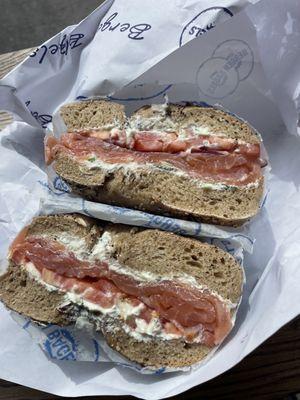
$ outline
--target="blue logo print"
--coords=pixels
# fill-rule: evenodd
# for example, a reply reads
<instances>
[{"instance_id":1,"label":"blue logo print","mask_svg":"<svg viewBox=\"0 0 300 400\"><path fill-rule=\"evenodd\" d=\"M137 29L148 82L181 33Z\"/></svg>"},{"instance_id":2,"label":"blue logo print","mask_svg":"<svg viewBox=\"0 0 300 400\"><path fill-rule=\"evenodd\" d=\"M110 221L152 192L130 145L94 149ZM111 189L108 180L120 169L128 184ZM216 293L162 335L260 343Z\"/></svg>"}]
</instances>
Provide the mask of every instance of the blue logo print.
<instances>
[{"instance_id":1,"label":"blue logo print","mask_svg":"<svg viewBox=\"0 0 300 400\"><path fill-rule=\"evenodd\" d=\"M160 89L158 89L154 86L153 90L148 84L147 87L147 95L140 95L139 93L139 89L143 88L144 84L137 84L133 86L129 86L121 90L121 94L119 95L117 94L113 96L108 96L106 97L110 100L117 101L123 101L127 102L134 101L138 101L149 100L160 96L165 94L172 86L172 84L167 85Z\"/></svg>"},{"instance_id":2,"label":"blue logo print","mask_svg":"<svg viewBox=\"0 0 300 400\"><path fill-rule=\"evenodd\" d=\"M103 32L105 31L110 32L114 32L114 31L122 33L125 32L125 33L129 39L138 40L143 40L144 38L143 33L151 29L151 25L147 23L141 23L133 25L127 21L125 22L120 22L118 12L115 12L107 18L104 22L101 22L97 30Z\"/></svg>"},{"instance_id":3,"label":"blue logo print","mask_svg":"<svg viewBox=\"0 0 300 400\"><path fill-rule=\"evenodd\" d=\"M69 36L65 34L60 42L56 44L52 44L49 46L45 44L33 51L29 56L29 57L33 58L38 57L38 64L42 64L46 56L49 58L56 54L57 55L67 56L70 50L72 50L82 45L84 43L80 40L84 38L84 34L80 33L74 33Z\"/></svg>"},{"instance_id":4,"label":"blue logo print","mask_svg":"<svg viewBox=\"0 0 300 400\"><path fill-rule=\"evenodd\" d=\"M54 180L53 183L54 188L57 190L68 193L70 192L70 188L69 187L64 180L57 176Z\"/></svg>"},{"instance_id":5,"label":"blue logo print","mask_svg":"<svg viewBox=\"0 0 300 400\"><path fill-rule=\"evenodd\" d=\"M107 100L118 101L128 102L135 101L140 101L149 100L157 97L162 96L172 87L172 83L161 88L157 88L157 85L147 85L147 95L143 94L144 93L143 89L145 85L143 84L136 84L129 86L125 87L115 94L111 96L106 96ZM88 96L78 95L75 100L89 100Z\"/></svg>"},{"instance_id":6,"label":"blue logo print","mask_svg":"<svg viewBox=\"0 0 300 400\"><path fill-rule=\"evenodd\" d=\"M52 122L52 116L47 114L40 114L36 111L33 111L29 110L31 114L39 123L42 127L42 128L46 128L49 123ZM25 104L28 108L31 102L30 100L27 100L25 103Z\"/></svg>"},{"instance_id":7,"label":"blue logo print","mask_svg":"<svg viewBox=\"0 0 300 400\"><path fill-rule=\"evenodd\" d=\"M53 331L47 335L47 338L43 344L46 351L51 358L61 360L76 360L76 355L77 347L76 342L74 338L67 329L58 328Z\"/></svg>"},{"instance_id":8,"label":"blue logo print","mask_svg":"<svg viewBox=\"0 0 300 400\"><path fill-rule=\"evenodd\" d=\"M175 233L184 235L187 234L186 230L182 228L182 226L177 222L171 218L155 215L144 213L144 215L148 218L148 222L142 226L153 228L157 228Z\"/></svg>"},{"instance_id":9,"label":"blue logo print","mask_svg":"<svg viewBox=\"0 0 300 400\"><path fill-rule=\"evenodd\" d=\"M65 194L71 192L70 188L68 186L60 177L56 177L53 182L53 184L54 188L58 191L54 191L47 182L46 182L39 180L37 181L41 186L45 188L51 193L57 196L60 196Z\"/></svg>"},{"instance_id":10,"label":"blue logo print","mask_svg":"<svg viewBox=\"0 0 300 400\"><path fill-rule=\"evenodd\" d=\"M228 8L222 7L212 7L202 11L193 18L184 28L181 34L179 42L180 47L192 39L193 39L202 35L217 25L217 23L222 22L233 16L233 14ZM208 23L207 24L207 20L213 21Z\"/></svg>"},{"instance_id":11,"label":"blue logo print","mask_svg":"<svg viewBox=\"0 0 300 400\"><path fill-rule=\"evenodd\" d=\"M254 54L247 42L237 39L230 39L232 40L227 40L218 45L212 54L211 58L204 61L200 66L197 73L196 81L200 91L205 95L215 99L222 99L235 92L240 82L246 79L252 72L254 64Z\"/></svg>"}]
</instances>

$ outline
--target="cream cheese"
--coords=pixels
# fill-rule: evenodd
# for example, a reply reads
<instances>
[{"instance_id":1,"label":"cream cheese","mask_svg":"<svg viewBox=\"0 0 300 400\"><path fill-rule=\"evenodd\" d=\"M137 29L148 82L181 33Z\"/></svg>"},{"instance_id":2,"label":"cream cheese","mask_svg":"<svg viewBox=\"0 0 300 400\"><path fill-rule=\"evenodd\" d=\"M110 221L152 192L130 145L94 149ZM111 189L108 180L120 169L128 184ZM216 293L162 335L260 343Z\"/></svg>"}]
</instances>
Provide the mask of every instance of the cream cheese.
<instances>
[{"instance_id":1,"label":"cream cheese","mask_svg":"<svg viewBox=\"0 0 300 400\"><path fill-rule=\"evenodd\" d=\"M166 101L165 103L157 104L153 104L151 105L151 109L155 112L156 112L164 116L166 115L166 112L168 107L168 103Z\"/></svg>"},{"instance_id":2,"label":"cream cheese","mask_svg":"<svg viewBox=\"0 0 300 400\"><path fill-rule=\"evenodd\" d=\"M145 306L143 303L136 306L131 305L129 302L123 299L119 299L113 307L109 308L104 308L99 305L84 299L83 298L86 292L81 294L75 293L76 289L76 284L70 291L66 292L56 287L45 282L42 278L40 273L33 263L27 262L22 265L21 267L26 270L29 276L40 284L44 286L46 290L51 291L56 291L64 293L64 304L70 303L70 302L78 305L83 306L90 311L95 312L93 311L99 312L104 315L110 314L114 314L116 316L120 316L125 319L132 315L138 316Z\"/></svg>"},{"instance_id":3,"label":"cream cheese","mask_svg":"<svg viewBox=\"0 0 300 400\"><path fill-rule=\"evenodd\" d=\"M221 296L204 285L200 285L198 281L192 276L185 273L164 275L159 276L148 271L142 271L136 270L123 266L116 260L111 257L114 248L113 245L113 238L109 232L104 232L104 233L96 244L89 259L90 261L94 260L105 261L109 264L109 269L120 274L128 276L140 282L151 282L176 281L188 285L197 289L202 292L209 292L223 302L230 309L236 308L236 304L232 303L229 299L225 299Z\"/></svg>"},{"instance_id":4,"label":"cream cheese","mask_svg":"<svg viewBox=\"0 0 300 400\"><path fill-rule=\"evenodd\" d=\"M135 330L137 333L149 335L157 334L161 329L161 324L158 318L152 318L150 322L148 324L145 320L138 318L136 320L136 328Z\"/></svg>"},{"instance_id":5,"label":"cream cheese","mask_svg":"<svg viewBox=\"0 0 300 400\"><path fill-rule=\"evenodd\" d=\"M227 137L223 132L213 132L209 127L204 125L188 124L181 126L173 122L170 118L166 116L167 103L162 104L154 104L151 107L155 114L153 116L146 118L139 115L136 115L131 118L127 126L124 130L126 137L126 145L130 148L134 135L141 131L152 131L153 135L169 131L178 133L178 139L183 140L189 138L192 133L195 136L210 136ZM102 169L108 172L113 172L122 169L126 174L133 173L136 175L143 171L151 169L166 170L173 175L189 178L190 182L201 188L211 190L226 190L242 188L249 188L258 187L259 181L242 186L232 185L227 185L226 183L210 182L206 182L196 178L192 178L188 173L177 168L165 162L154 164L148 162L141 164L134 161L126 163L110 163L101 160L96 154L92 153L87 160L82 160L80 164L89 169ZM247 146L252 146L239 138L236 142ZM112 128L111 131L114 134L118 134L119 128ZM208 142L203 144L209 147L215 147ZM190 148L187 152L191 152Z\"/></svg>"},{"instance_id":6,"label":"cream cheese","mask_svg":"<svg viewBox=\"0 0 300 400\"><path fill-rule=\"evenodd\" d=\"M200 283L192 276L185 273L177 274L158 275L147 271L142 271L136 270L123 266L115 259L112 256L114 249L112 235L106 231L100 236L98 241L94 246L91 253L88 252L84 239L76 238L68 233L64 232L57 236L57 240L65 245L69 251L73 251L77 258L91 262L96 261L107 262L109 269L119 274L128 276L142 283L152 282L160 283L166 281L176 281L188 285L197 289L202 292L210 293L216 297L230 309L234 308L238 305L233 303L228 299L226 299L206 286ZM39 272L32 263L27 263L25 267L29 274L40 283L43 283ZM74 294L72 302L76 302L78 295ZM130 306L125 304L124 308L121 309L126 313L125 309ZM54 290L57 288L46 285L49 286L49 290ZM90 309L87 303L87 308Z\"/></svg>"},{"instance_id":7,"label":"cream cheese","mask_svg":"<svg viewBox=\"0 0 300 400\"><path fill-rule=\"evenodd\" d=\"M89 255L88 249L87 247L86 240L83 238L75 235L67 231L56 234L55 235L54 237L62 244L66 247L67 250L76 254L77 258L81 260L86 260ZM49 237L46 232L44 233L39 234L39 236L48 239ZM80 220L79 218L79 222L80 224ZM84 222L83 219L82 222ZM52 237L51 235L50 238Z\"/></svg>"},{"instance_id":8,"label":"cream cheese","mask_svg":"<svg viewBox=\"0 0 300 400\"><path fill-rule=\"evenodd\" d=\"M130 135L139 131L148 131L153 130L159 133L168 132L178 132L178 139L184 139L190 136L191 132L195 136L210 136L227 137L227 135L222 132L213 131L209 126L192 123L188 123L181 125L178 123L173 121L167 114L168 103L162 104L152 104L151 107L153 114L149 117L144 117L138 114L132 116L126 128L130 133ZM239 139L237 143L244 144L245 142Z\"/></svg>"},{"instance_id":9,"label":"cream cheese","mask_svg":"<svg viewBox=\"0 0 300 400\"><path fill-rule=\"evenodd\" d=\"M108 260L111 256L113 251L112 239L110 233L106 231L105 231L101 236L98 241L94 246L92 250L92 252L89 258L91 260L97 260L104 261Z\"/></svg>"},{"instance_id":10,"label":"cream cheese","mask_svg":"<svg viewBox=\"0 0 300 400\"><path fill-rule=\"evenodd\" d=\"M132 306L129 302L123 301L118 301L118 310L121 317L126 320L129 316L135 315L135 316L139 315L141 311L145 308L144 304L142 303L137 306Z\"/></svg>"},{"instance_id":11,"label":"cream cheese","mask_svg":"<svg viewBox=\"0 0 300 400\"><path fill-rule=\"evenodd\" d=\"M58 238L59 242L66 246L67 249L72 252L76 254L79 259L87 258L86 257L88 251L85 238L80 238L82 237L75 236L70 233L66 231L67 232L62 232L58 235L57 236L57 240Z\"/></svg>"},{"instance_id":12,"label":"cream cheese","mask_svg":"<svg viewBox=\"0 0 300 400\"><path fill-rule=\"evenodd\" d=\"M98 312L101 314L96 317L101 320L103 316L108 315L113 318L121 317L124 320L133 315L138 316L145 307L143 303L139 304L138 306L134 306L125 300L119 299L114 307L108 308L104 308L99 305L86 300L82 298L83 294L75 294L76 287L72 287L71 291L65 292L54 286L50 285L43 281L40 273L33 263L29 262L22 265L21 267L26 270L29 276L40 284L44 286L46 290L51 292L54 291L60 292L64 294L64 300L61 305L62 306L71 303L81 306L92 312ZM167 334L163 332L162 327L158 318L153 317L149 323L140 318L136 318L136 329L132 328L124 322L122 325L124 331L139 341L146 341L151 339L151 337L159 338L164 340L168 340L181 337L179 336L181 335ZM80 327L82 330L83 326Z\"/></svg>"},{"instance_id":13,"label":"cream cheese","mask_svg":"<svg viewBox=\"0 0 300 400\"><path fill-rule=\"evenodd\" d=\"M195 288L203 293L209 293L214 296L218 298L221 302L225 304L228 309L233 309L238 305L235 303L233 303L228 299L223 298L221 295L209 288L205 285L200 284L194 277L185 273L178 274L160 275L162 276L146 271L142 271L134 270L124 266L120 265L117 261L113 260L109 260L109 269L120 274L128 276L142 283L161 283L165 281L175 281Z\"/></svg>"},{"instance_id":14,"label":"cream cheese","mask_svg":"<svg viewBox=\"0 0 300 400\"><path fill-rule=\"evenodd\" d=\"M21 267L22 268L26 271L29 276L30 277L40 284L44 286L49 292L57 291L58 289L54 286L48 284L44 282L39 271L38 270L31 261L26 263L22 264Z\"/></svg>"},{"instance_id":15,"label":"cream cheese","mask_svg":"<svg viewBox=\"0 0 300 400\"><path fill-rule=\"evenodd\" d=\"M128 130L136 132L145 130L148 131L150 130L167 132L172 131L176 131L178 124L171 120L167 115L167 110L168 106L167 102L162 104L152 104L150 109L154 112L151 116L146 118L138 114L132 116L129 121L128 126Z\"/></svg>"},{"instance_id":16,"label":"cream cheese","mask_svg":"<svg viewBox=\"0 0 300 400\"><path fill-rule=\"evenodd\" d=\"M190 124L185 126L180 127L178 131L179 133L178 139L185 139L191 136L189 135L192 134L196 137L199 136L219 136L223 137L225 135L212 132L209 127L203 125L199 126L199 125Z\"/></svg>"},{"instance_id":17,"label":"cream cheese","mask_svg":"<svg viewBox=\"0 0 300 400\"><path fill-rule=\"evenodd\" d=\"M95 168L102 169L108 172L113 172L122 169L126 173L132 173L138 175L142 172L146 170L162 170L167 172L173 175L184 177L189 179L189 181L198 187L203 189L214 190L237 190L242 189L257 188L259 185L259 180L249 184L241 186L233 185L229 185L225 183L213 182L206 182L199 179L193 178L187 173L165 162L162 162L158 164L146 163L141 164L136 162L122 163L108 163L99 159L93 155L90 159L82 162L84 166L90 169Z\"/></svg>"},{"instance_id":18,"label":"cream cheese","mask_svg":"<svg viewBox=\"0 0 300 400\"><path fill-rule=\"evenodd\" d=\"M84 166L90 169L96 169L94 168L102 169L109 172L112 172L122 168L123 169L133 171L138 168L142 168L140 164L136 162L120 163L109 163L101 160L94 154L90 154L92 155L88 159L81 162Z\"/></svg>"},{"instance_id":19,"label":"cream cheese","mask_svg":"<svg viewBox=\"0 0 300 400\"><path fill-rule=\"evenodd\" d=\"M136 323L137 325L135 329L130 328L128 325L124 324L123 327L124 331L138 341L145 342L153 340L153 338L161 340L170 340L179 339L182 335L171 334L164 332L162 328L161 324L158 318L154 317L149 323L141 319L136 319Z\"/></svg>"},{"instance_id":20,"label":"cream cheese","mask_svg":"<svg viewBox=\"0 0 300 400\"><path fill-rule=\"evenodd\" d=\"M65 294L65 302L67 303L71 302L76 304L80 306L84 306L86 308L90 311L95 312L93 311L99 312L104 315L111 314L116 312L116 306L114 306L110 308L104 308L99 305L92 302L90 302L82 298L83 295L84 297L84 293L82 294L77 294L72 291L67 291L69 292L64 292Z\"/></svg>"},{"instance_id":21,"label":"cream cheese","mask_svg":"<svg viewBox=\"0 0 300 400\"><path fill-rule=\"evenodd\" d=\"M165 115L158 114L147 118L144 118L138 115L131 118L130 122L127 129L131 131L137 132L142 131L149 131L151 130L163 132L173 132L177 130L177 125L169 117L165 117Z\"/></svg>"},{"instance_id":22,"label":"cream cheese","mask_svg":"<svg viewBox=\"0 0 300 400\"><path fill-rule=\"evenodd\" d=\"M169 334L164 331L158 318L154 315L149 323L140 318L136 318L136 328L134 329L127 325L125 321L127 318L133 315L137 317L144 308L146 306L142 303L137 306L134 306L124 299L119 299L113 307L109 308L104 308L99 305L84 299L85 292L81 294L76 293L76 285L67 292L60 289L43 281L40 273L33 263L29 262L21 266L26 270L30 277L40 283L49 291L58 291L64 294L64 300L63 304L73 303L83 307L92 312L97 312L101 314L96 317L100 319L107 315L113 318L120 318L124 321L123 328L126 332L139 341L146 340L153 338L164 340L178 339L182 335ZM206 286L201 284L192 276L184 273L178 274L159 275L146 271L139 271L123 266L116 260L112 258L113 250L113 238L109 232L104 232L95 245L91 253L87 256L86 249L86 245L70 235L63 233L57 236L58 241L61 241L68 249L72 249L76 257L80 258L85 254L85 260L93 261L98 260L107 262L110 270L129 276L140 282L155 282L160 283L166 281L176 281L190 286L196 288L202 292L209 293L219 299L226 307L229 310L236 308L237 304L232 303L229 299L224 299L223 297ZM196 341L200 342L200 337Z\"/></svg>"}]
</instances>

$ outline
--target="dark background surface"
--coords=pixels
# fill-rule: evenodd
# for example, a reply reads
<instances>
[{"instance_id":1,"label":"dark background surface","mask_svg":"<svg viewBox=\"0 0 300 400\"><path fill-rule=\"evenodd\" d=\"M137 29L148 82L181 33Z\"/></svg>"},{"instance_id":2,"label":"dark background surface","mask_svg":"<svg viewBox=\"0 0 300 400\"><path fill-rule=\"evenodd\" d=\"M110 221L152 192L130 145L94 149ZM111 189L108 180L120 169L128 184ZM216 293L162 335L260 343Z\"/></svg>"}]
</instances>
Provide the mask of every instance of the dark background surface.
<instances>
[{"instance_id":1,"label":"dark background surface","mask_svg":"<svg viewBox=\"0 0 300 400\"><path fill-rule=\"evenodd\" d=\"M103 2L103 0L0 0L0 54L25 48L37 46L60 31L67 26L78 23L89 14Z\"/></svg>"}]
</instances>

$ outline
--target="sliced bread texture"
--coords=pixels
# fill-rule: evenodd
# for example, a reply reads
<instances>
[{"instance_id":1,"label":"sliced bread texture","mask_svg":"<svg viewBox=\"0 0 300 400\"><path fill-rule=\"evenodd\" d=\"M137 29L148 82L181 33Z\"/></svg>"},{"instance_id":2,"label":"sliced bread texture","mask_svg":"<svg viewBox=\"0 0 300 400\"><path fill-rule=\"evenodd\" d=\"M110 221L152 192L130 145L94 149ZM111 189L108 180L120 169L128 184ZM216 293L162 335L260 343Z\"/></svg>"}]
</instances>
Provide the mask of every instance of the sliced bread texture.
<instances>
[{"instance_id":1,"label":"sliced bread texture","mask_svg":"<svg viewBox=\"0 0 300 400\"><path fill-rule=\"evenodd\" d=\"M20 257L20 243L43 240L42 244L45 249L48 241L65 248L79 261L92 263L101 260L123 278L134 277L140 285L157 284L164 282L179 282L192 291L197 287L201 293L208 294L219 301L219 307L225 307L229 316L233 317L242 294L243 277L242 268L231 255L216 247L196 240L161 231L110 224L74 214L37 217L11 246L9 257L10 266L8 270L0 279L0 300L10 309L43 324L50 323L61 325L74 324L79 316L85 315L104 336L111 347L130 360L151 368L183 368L201 361L215 348L216 344L187 339L184 335L162 335L161 326L153 330L149 329L160 315L154 307L151 312L151 320L141 325L142 329L128 324L131 318L137 314L136 308L132 315L126 307L125 315L112 311L103 310L95 305L98 301L86 301L76 289L60 286L53 279L53 267L45 266L49 253L45 253L42 259L43 270L39 269L38 258L30 259ZM60 254L64 254L64 263L67 262L65 250L59 247L55 259L56 264ZM70 269L65 270L66 276L71 276L72 264L68 264ZM66 281L65 275L59 275L59 282ZM227 325L226 333L222 337L221 342L230 330ZM169 296L174 294L166 289Z\"/></svg>"},{"instance_id":2,"label":"sliced bread texture","mask_svg":"<svg viewBox=\"0 0 300 400\"><path fill-rule=\"evenodd\" d=\"M55 156L54 170L70 185L73 191L90 200L139 209L156 213L195 219L227 225L239 226L257 213L263 190L263 178L261 174L253 183L245 185L231 185L210 181L203 182L177 170L165 162L158 162L150 164L118 163L108 164L101 161L101 157L89 159L97 162L80 162L67 152L58 151ZM61 116L64 120L68 131L74 131L98 129L112 125L129 132L170 131L180 131L189 127L195 128L200 135L225 137L237 141L254 145L260 145L260 139L256 133L249 125L235 117L221 110L209 107L183 106L173 104L145 106L133 114L130 119L122 119L120 113L126 118L121 106L115 107L115 103L100 101L89 101L65 105L61 112ZM96 125L95 119L88 122L89 116L94 113L96 108L100 114L103 109L103 124L99 117ZM110 114L109 104L114 104ZM81 113L75 110L81 106ZM115 126L116 120L122 122Z\"/></svg>"},{"instance_id":3,"label":"sliced bread texture","mask_svg":"<svg viewBox=\"0 0 300 400\"><path fill-rule=\"evenodd\" d=\"M237 185L211 179L202 180L194 177L163 160L149 163L123 162L106 162L101 155L92 154L83 160L76 157L68 151L59 149L55 152L53 166L56 173L64 179L74 192L89 200L142 210L154 213L231 226L239 226L257 214L262 196L264 180L260 172L250 183ZM261 145L261 139L249 125L236 117L220 109L190 105L184 106L175 104L144 106L127 119L122 105L101 100L70 103L61 108L60 114L69 132L116 129L125 131L127 138L138 132L181 132L192 129L194 135L226 139L249 146ZM109 157L110 148L106 150L105 160Z\"/></svg>"},{"instance_id":4,"label":"sliced bread texture","mask_svg":"<svg viewBox=\"0 0 300 400\"><path fill-rule=\"evenodd\" d=\"M114 128L115 127L122 127L125 125L126 119L123 106L116 103L110 102L103 100L96 101L81 101L62 106L59 112L60 116L63 120L69 130L83 130L87 128L92 129L100 127Z\"/></svg>"},{"instance_id":5,"label":"sliced bread texture","mask_svg":"<svg viewBox=\"0 0 300 400\"><path fill-rule=\"evenodd\" d=\"M50 273L47 268L47 275L36 270L34 262L15 256L15 252L21 242L40 238L65 246L77 259L92 262L96 260L104 260L123 276L134 276L141 284L166 281L183 282L188 285L197 285L205 292L218 297L233 318L242 293L243 275L241 267L232 256L219 248L194 239L182 237L171 233L127 226L110 224L75 214L62 214L35 218L29 226L18 237L11 247L9 255L10 265L7 272L0 278L0 299L10 309L43 324L50 323L61 325L72 325L81 314L87 315L97 330L101 331L110 346L130 360L151 368L183 368L201 361L216 347L198 342L189 342L183 337L164 337L154 334L143 328L141 332L130 330L119 314L104 312L75 296L68 296L68 290L54 285L45 278ZM57 255L63 254L63 250L59 249ZM42 262L48 257L46 253Z\"/></svg>"}]
</instances>

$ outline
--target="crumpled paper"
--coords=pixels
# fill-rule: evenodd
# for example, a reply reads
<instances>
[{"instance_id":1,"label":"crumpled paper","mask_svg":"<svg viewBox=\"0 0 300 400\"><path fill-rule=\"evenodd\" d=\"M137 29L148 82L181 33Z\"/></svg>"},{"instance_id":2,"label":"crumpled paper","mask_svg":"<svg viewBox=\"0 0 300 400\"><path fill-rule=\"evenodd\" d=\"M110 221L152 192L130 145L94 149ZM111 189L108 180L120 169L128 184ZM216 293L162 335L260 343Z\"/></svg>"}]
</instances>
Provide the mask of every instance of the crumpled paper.
<instances>
[{"instance_id":1,"label":"crumpled paper","mask_svg":"<svg viewBox=\"0 0 300 400\"><path fill-rule=\"evenodd\" d=\"M299 54L298 40L300 19L297 0L288 0L283 4L278 0L244 1L165 1L162 5L149 0L142 3L133 0L130 8L124 0L106 2L79 25L67 28L39 48L20 66L0 82L0 107L13 113L19 121L7 128L1 141L0 181L1 236L0 249L1 260L5 258L8 244L20 228L42 209L44 204L69 195L60 190L65 189L62 182L58 183L53 196L54 182L47 182L43 160L43 128L51 127L53 113L60 104L80 98L106 96L125 104L128 112L144 104L162 101L165 93L171 101L192 100L201 103L218 104L246 119L261 132L272 166L269 179L269 191L259 216L249 224L246 236L256 240L252 256L246 253L244 262L247 282L234 330L208 363L189 373L172 373L162 376L144 375L109 363L75 363L68 361L50 361L47 357L1 306L0 377L5 379L63 396L130 394L142 398L157 399L174 395L215 377L233 366L282 326L299 314L299 238L299 156L300 144L297 135L299 115L299 73L296 67Z\"/></svg>"}]
</instances>

